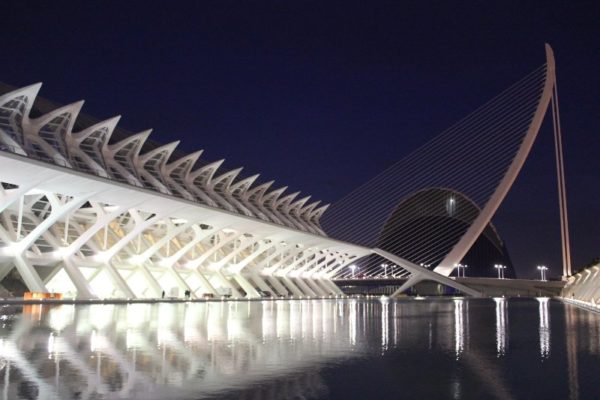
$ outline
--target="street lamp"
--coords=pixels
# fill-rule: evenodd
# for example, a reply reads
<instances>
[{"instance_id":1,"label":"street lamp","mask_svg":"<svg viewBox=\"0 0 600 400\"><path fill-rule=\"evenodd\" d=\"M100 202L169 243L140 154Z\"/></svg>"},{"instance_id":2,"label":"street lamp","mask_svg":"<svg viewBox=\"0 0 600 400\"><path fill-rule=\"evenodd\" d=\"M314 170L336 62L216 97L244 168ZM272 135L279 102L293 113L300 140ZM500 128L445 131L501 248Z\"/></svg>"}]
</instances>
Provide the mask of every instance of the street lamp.
<instances>
[{"instance_id":1,"label":"street lamp","mask_svg":"<svg viewBox=\"0 0 600 400\"><path fill-rule=\"evenodd\" d=\"M386 279L387 277L387 269L388 265L389 264L385 263L380 265L382 266L380 267L384 268L384 275Z\"/></svg>"},{"instance_id":2,"label":"street lamp","mask_svg":"<svg viewBox=\"0 0 600 400\"><path fill-rule=\"evenodd\" d=\"M537 266L537 268L540 272L541 276L540 279L541 281L545 281L547 280L546 276L546 272L548 269L548 267L544 266Z\"/></svg>"},{"instance_id":3,"label":"street lamp","mask_svg":"<svg viewBox=\"0 0 600 400\"><path fill-rule=\"evenodd\" d=\"M352 272L352 277L354 280L355 276L356 265L352 264L351 266L350 264L350 268Z\"/></svg>"},{"instance_id":4,"label":"street lamp","mask_svg":"<svg viewBox=\"0 0 600 400\"><path fill-rule=\"evenodd\" d=\"M498 273L498 279L505 279L504 276L504 271L507 267L503 265L499 264L495 264L494 267L495 268L497 269Z\"/></svg>"},{"instance_id":5,"label":"street lamp","mask_svg":"<svg viewBox=\"0 0 600 400\"><path fill-rule=\"evenodd\" d=\"M457 277L466 277L466 273L465 269L467 268L467 265L459 264L455 264L455 268L457 269ZM461 272L462 269L462 274Z\"/></svg>"}]
</instances>

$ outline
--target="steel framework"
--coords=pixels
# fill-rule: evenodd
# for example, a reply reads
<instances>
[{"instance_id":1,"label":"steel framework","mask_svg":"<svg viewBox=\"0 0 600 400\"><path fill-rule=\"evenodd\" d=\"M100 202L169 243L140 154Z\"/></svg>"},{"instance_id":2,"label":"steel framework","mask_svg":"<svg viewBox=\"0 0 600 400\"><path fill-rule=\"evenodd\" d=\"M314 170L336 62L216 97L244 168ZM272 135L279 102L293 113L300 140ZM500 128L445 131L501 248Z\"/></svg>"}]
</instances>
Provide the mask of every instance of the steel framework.
<instances>
[{"instance_id":1,"label":"steel framework","mask_svg":"<svg viewBox=\"0 0 600 400\"><path fill-rule=\"evenodd\" d=\"M75 298L154 298L162 296L177 296L189 291L191 297L224 296L256 298L267 295L310 297L343 294L331 279L350 264L367 255L376 254L394 263L400 276L408 279L401 291L424 279L431 279L474 295L480 294L447 278L488 224L519 172L538 132L555 87L554 58L548 45L541 94L536 95L535 112L527 121L526 132L502 174L480 206L475 214L464 217L470 224L451 249L443 254L433 273L414 260L407 260L383 249L328 237L320 226L320 218L330 206L308 201L310 196L299 198L299 192L285 194L287 187L271 189L273 182L257 183L258 175L240 176L241 169L223 170L223 160L199 163L201 151L183 155L176 152L178 141L161 146L148 141L150 130L111 140L120 117L95 123L75 132L76 124L83 102L62 106L35 118L30 115L41 83L0 95L0 282L16 269L29 290L39 292L55 291ZM373 226L361 224L362 231L376 230Z\"/></svg>"}]
</instances>

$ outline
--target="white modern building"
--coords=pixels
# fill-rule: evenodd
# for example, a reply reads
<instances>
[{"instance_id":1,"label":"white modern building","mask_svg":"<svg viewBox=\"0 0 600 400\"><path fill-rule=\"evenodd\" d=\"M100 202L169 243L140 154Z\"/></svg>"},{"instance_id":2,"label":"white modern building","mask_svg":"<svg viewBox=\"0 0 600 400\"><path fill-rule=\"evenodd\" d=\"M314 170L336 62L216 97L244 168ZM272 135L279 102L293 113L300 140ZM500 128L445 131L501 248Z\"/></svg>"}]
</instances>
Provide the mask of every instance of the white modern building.
<instances>
[{"instance_id":1,"label":"white modern building","mask_svg":"<svg viewBox=\"0 0 600 400\"><path fill-rule=\"evenodd\" d=\"M327 207L294 193L284 194L286 187L272 188L273 182L252 185L259 175L236 179L241 170L222 171L223 160L196 167L201 151L179 157L172 157L177 142L157 147L152 143L145 147L150 130L111 142L119 117L96 123L80 131L73 130L83 101L68 105L34 118L29 117L41 84L36 84L0 95L0 177L1 183L0 280L16 270L30 291L64 293L67 297L90 298L155 298L163 295L180 297L189 289L192 298L204 296L259 297L266 294L305 297L323 296L342 293L328 278L339 268L369 250L328 238L319 227L319 219Z\"/></svg>"},{"instance_id":2,"label":"white modern building","mask_svg":"<svg viewBox=\"0 0 600 400\"><path fill-rule=\"evenodd\" d=\"M477 203L465 217L468 227L438 259L433 270L423 267L418 259L405 259L387 251L339 235L327 236L319 221L329 207L269 182L260 183L257 175L243 176L241 169L224 170L223 161L207 162L201 158L201 151L185 155L176 151L178 142L160 145L149 140L150 131L127 135L117 127L119 117L92 123L80 113L83 101L49 110L38 107L40 83L0 94L0 283L17 273L30 292L61 292L68 298L157 298L163 295L180 297L188 290L193 298L205 296L259 297L267 295L310 297L342 294L331 278L362 258L376 253L395 265L400 277L408 278L405 288L427 278L452 286L472 296L480 293L447 278L486 227L514 181L530 150L555 90L554 61L551 50L547 46L547 60L529 89L535 94L529 118L518 120L524 127L517 146L505 158L505 167L494 182L490 194ZM490 130L490 135L503 134Z\"/></svg>"}]
</instances>

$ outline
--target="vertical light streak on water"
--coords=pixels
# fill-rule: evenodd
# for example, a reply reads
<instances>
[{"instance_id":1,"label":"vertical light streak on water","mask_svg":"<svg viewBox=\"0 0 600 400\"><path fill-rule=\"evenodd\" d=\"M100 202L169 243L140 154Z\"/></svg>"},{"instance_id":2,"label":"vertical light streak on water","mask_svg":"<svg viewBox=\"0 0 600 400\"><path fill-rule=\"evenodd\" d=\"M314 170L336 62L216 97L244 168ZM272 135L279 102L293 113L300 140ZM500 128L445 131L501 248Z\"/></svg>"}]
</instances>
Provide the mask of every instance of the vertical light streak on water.
<instances>
[{"instance_id":1,"label":"vertical light streak on water","mask_svg":"<svg viewBox=\"0 0 600 400\"><path fill-rule=\"evenodd\" d=\"M301 325L302 339L306 339L309 338L312 331L312 319L310 305L313 303L309 300L303 300L300 302L301 308L300 306L301 316Z\"/></svg>"},{"instance_id":2,"label":"vertical light streak on water","mask_svg":"<svg viewBox=\"0 0 600 400\"><path fill-rule=\"evenodd\" d=\"M381 346L382 354L388 349L389 341L389 300L385 299L380 302L382 303L381 312Z\"/></svg>"},{"instance_id":3,"label":"vertical light streak on water","mask_svg":"<svg viewBox=\"0 0 600 400\"><path fill-rule=\"evenodd\" d=\"M550 337L549 310L549 298L537 298L539 305L539 332L540 354L542 359L547 359L550 355L551 340Z\"/></svg>"},{"instance_id":4,"label":"vertical light streak on water","mask_svg":"<svg viewBox=\"0 0 600 400\"><path fill-rule=\"evenodd\" d=\"M455 332L455 354L458 359L464 350L464 312L464 299L454 299L454 310Z\"/></svg>"},{"instance_id":5,"label":"vertical light streak on water","mask_svg":"<svg viewBox=\"0 0 600 400\"><path fill-rule=\"evenodd\" d=\"M332 315L333 319L333 332L334 334L337 333L337 321L342 318L342 315L340 310L339 303L338 304L337 300L333 306L333 311Z\"/></svg>"},{"instance_id":6,"label":"vertical light streak on water","mask_svg":"<svg viewBox=\"0 0 600 400\"><path fill-rule=\"evenodd\" d=\"M394 335L393 333L394 339L394 347L398 346L399 340L398 342L399 328L399 322L398 313L399 305L398 303L394 303L393 313L393 317Z\"/></svg>"},{"instance_id":7,"label":"vertical light streak on water","mask_svg":"<svg viewBox=\"0 0 600 400\"><path fill-rule=\"evenodd\" d=\"M358 317L357 312L357 303L356 299L352 299L349 304L349 334L350 344L355 347L357 339L357 326L358 320L357 322Z\"/></svg>"},{"instance_id":8,"label":"vertical light streak on water","mask_svg":"<svg viewBox=\"0 0 600 400\"><path fill-rule=\"evenodd\" d=\"M506 352L508 338L507 337L507 300L504 298L494 298L495 302L496 322L496 347L497 357L505 356Z\"/></svg>"},{"instance_id":9,"label":"vertical light streak on water","mask_svg":"<svg viewBox=\"0 0 600 400\"><path fill-rule=\"evenodd\" d=\"M274 313L274 301L262 301L262 312L261 325L262 337L263 343L273 339L276 337L276 316Z\"/></svg>"},{"instance_id":10,"label":"vertical light streak on water","mask_svg":"<svg viewBox=\"0 0 600 400\"><path fill-rule=\"evenodd\" d=\"M578 330L576 329L575 312L574 307L570 306L565 309L565 330L566 340L567 362L568 370L569 392L569 400L579 400L579 390L578 345Z\"/></svg>"},{"instance_id":11,"label":"vertical light streak on water","mask_svg":"<svg viewBox=\"0 0 600 400\"><path fill-rule=\"evenodd\" d=\"M208 340L212 342L219 340L225 337L225 330L224 326L226 321L223 317L225 308L225 303L221 302L216 303L208 303L208 308L207 323L206 327Z\"/></svg>"},{"instance_id":12,"label":"vertical light streak on water","mask_svg":"<svg viewBox=\"0 0 600 400\"><path fill-rule=\"evenodd\" d=\"M302 323L301 306L298 301L290 302L290 336L292 340L298 340L302 338Z\"/></svg>"},{"instance_id":13,"label":"vertical light streak on water","mask_svg":"<svg viewBox=\"0 0 600 400\"><path fill-rule=\"evenodd\" d=\"M279 300L277 303L276 321L277 333L277 337L280 339L288 336L290 330L289 323L289 317L290 319L289 310L289 303L284 302Z\"/></svg>"}]
</instances>

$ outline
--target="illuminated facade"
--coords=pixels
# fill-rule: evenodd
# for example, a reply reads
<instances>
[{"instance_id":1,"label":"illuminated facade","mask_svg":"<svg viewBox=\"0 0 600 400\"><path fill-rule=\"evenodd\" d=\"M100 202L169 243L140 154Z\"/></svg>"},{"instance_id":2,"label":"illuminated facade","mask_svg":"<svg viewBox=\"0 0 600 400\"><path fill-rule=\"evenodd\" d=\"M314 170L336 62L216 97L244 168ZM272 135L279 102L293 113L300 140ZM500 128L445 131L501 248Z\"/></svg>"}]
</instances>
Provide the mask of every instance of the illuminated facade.
<instances>
[{"instance_id":1,"label":"illuminated facade","mask_svg":"<svg viewBox=\"0 0 600 400\"><path fill-rule=\"evenodd\" d=\"M600 310L600 264L596 264L596 265L586 268L572 276L567 280L566 284L561 293L561 296L565 299L580 303L585 306L590 307L596 310Z\"/></svg>"},{"instance_id":2,"label":"illuminated facade","mask_svg":"<svg viewBox=\"0 0 600 400\"><path fill-rule=\"evenodd\" d=\"M192 298L227 296L253 298L269 296L317 297L342 294L331 278L352 272L348 267L359 260L371 257L379 268L379 258L394 264L394 275L406 280L400 292L423 280L432 280L474 296L482 294L448 278L479 238L489 234L491 218L506 195L528 155L555 90L554 59L548 46L546 63L498 97L435 140L442 142L449 136L458 152L484 135L478 154L454 166L451 145L425 145L422 152L436 157L409 158L376 179L377 191L366 185L367 196L357 190L358 197L332 209L268 182L258 182L258 175L244 176L241 169L224 170L223 161L209 162L200 158L202 151L186 154L177 151L178 142L161 145L148 139L150 131L133 134L117 127L119 116L100 122L80 113L83 102L57 107L37 97L41 84L4 91L0 98L0 280L4 285L16 274L24 284L23 291L62 293L69 298L136 298L181 297L185 292ZM436 212L422 212L419 224L435 221L428 229L438 235L426 245L418 237L413 214L406 206L413 199L421 199L417 208L438 203L430 200L438 194L451 195L442 210L445 218L435 218ZM473 127L473 119L483 119L486 124ZM483 174L485 166L493 165L493 173ZM511 100L515 92L523 104ZM327 227L320 219L330 216ZM488 154L498 157L491 162ZM424 265L436 266L430 271Z\"/></svg>"},{"instance_id":3,"label":"illuminated facade","mask_svg":"<svg viewBox=\"0 0 600 400\"><path fill-rule=\"evenodd\" d=\"M327 207L294 193L284 195L285 187L270 190L273 182L254 184L258 175L238 179L241 169L222 171L222 161L201 163L200 152L175 156L176 142L161 146L146 141L151 131L130 135L116 129L118 117L76 129L79 119L82 102L58 108L34 118L29 115L42 112L34 101L41 85L37 84L0 95L0 180L2 184L0 195L0 280L17 272L29 291L62 293L68 297L91 298L131 298L182 297L188 290L192 298L225 296L240 297L288 296L309 297L339 294L339 289L328 279L332 272L367 250L326 237L319 226L319 219Z\"/></svg>"}]
</instances>

